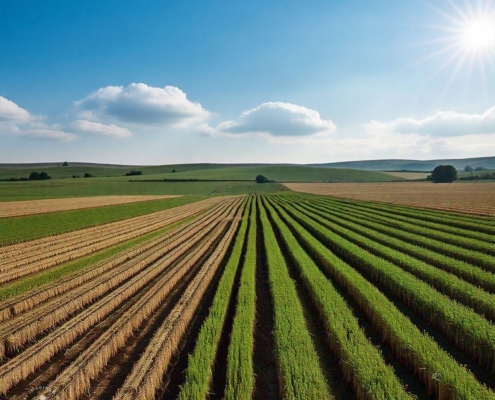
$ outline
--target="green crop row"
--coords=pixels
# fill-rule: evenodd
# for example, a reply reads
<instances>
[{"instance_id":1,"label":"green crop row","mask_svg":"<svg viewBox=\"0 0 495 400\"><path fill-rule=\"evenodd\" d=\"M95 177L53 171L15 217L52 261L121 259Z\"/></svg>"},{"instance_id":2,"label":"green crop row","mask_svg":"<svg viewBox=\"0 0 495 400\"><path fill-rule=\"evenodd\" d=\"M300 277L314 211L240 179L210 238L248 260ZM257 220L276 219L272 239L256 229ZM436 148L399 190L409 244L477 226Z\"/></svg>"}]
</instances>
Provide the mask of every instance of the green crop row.
<instances>
[{"instance_id":1,"label":"green crop row","mask_svg":"<svg viewBox=\"0 0 495 400\"><path fill-rule=\"evenodd\" d=\"M407 394L391 368L386 365L377 349L370 343L344 300L300 245L290 230L277 213L281 212L277 207L276 211L271 204L265 203L274 226L279 232L283 242L281 243L296 265L303 281L320 316L323 321L328 335L326 339L328 344L341 360L340 366L346 381L351 384L360 399L410 399L411 397Z\"/></svg>"},{"instance_id":2,"label":"green crop row","mask_svg":"<svg viewBox=\"0 0 495 400\"><path fill-rule=\"evenodd\" d=\"M456 259L417 245L413 244L409 241L398 239L387 234L379 233L376 229L366 228L361 222L359 218L352 217L348 214L345 215L346 220L344 221L342 213L336 210L334 211L328 207L324 209L327 219L332 215L339 217L339 223L343 226L351 227L349 226L359 227L359 232L365 236L372 238L380 243L412 256L434 266L447 271L459 277L492 293L495 293L495 275L464 261ZM312 203L314 209L322 210Z\"/></svg>"},{"instance_id":3,"label":"green crop row","mask_svg":"<svg viewBox=\"0 0 495 400\"><path fill-rule=\"evenodd\" d=\"M231 254L226 265L218 286L213 302L208 315L202 326L193 352L189 357L185 383L181 390L179 398L188 400L193 399L202 400L208 397L208 393L213 375L214 363L226 317L229 304L231 299L236 273L241 261L242 252L248 224L248 219L244 217L237 233Z\"/></svg>"},{"instance_id":4,"label":"green crop row","mask_svg":"<svg viewBox=\"0 0 495 400\"><path fill-rule=\"evenodd\" d=\"M398 215L401 215L425 221L429 221L456 228L459 228L487 234L495 235L495 222L492 218L452 212L428 209L416 207L397 205L392 205L374 202L331 198L341 203L350 204L364 209L381 210ZM326 196L318 196L320 199L329 197Z\"/></svg>"},{"instance_id":5,"label":"green crop row","mask_svg":"<svg viewBox=\"0 0 495 400\"><path fill-rule=\"evenodd\" d=\"M484 244L489 243L495 244L495 238L493 234L489 234L459 227L450 226L440 222L436 222L420 219L421 209L416 214L408 215L403 215L403 213L396 213L391 206L387 209L373 208L366 207L359 203L352 204L350 203L344 203L335 199L313 199L311 202L315 204L328 202L341 207L345 204L346 209L358 210L369 215L376 215L391 218L393 222L399 221L451 234L475 240Z\"/></svg>"},{"instance_id":6,"label":"green crop row","mask_svg":"<svg viewBox=\"0 0 495 400\"><path fill-rule=\"evenodd\" d=\"M228 351L226 380L225 399L234 400L251 400L254 387L253 360L254 343L253 339L255 320L256 294L255 282L256 276L256 231L257 227L256 220L256 207L253 201L250 213L247 243L243 267L241 274L236 309Z\"/></svg>"},{"instance_id":7,"label":"green crop row","mask_svg":"<svg viewBox=\"0 0 495 400\"><path fill-rule=\"evenodd\" d=\"M403 252L403 248L407 247L408 243L387 236L376 231L345 220L328 212L326 213L317 208L299 204L303 209L314 214L317 221L334 232L373 254L383 258L399 266L414 275L427 282L446 295L472 308L479 313L495 320L495 296L447 272L438 269ZM471 266L471 270L483 271Z\"/></svg>"},{"instance_id":8,"label":"green crop row","mask_svg":"<svg viewBox=\"0 0 495 400\"><path fill-rule=\"evenodd\" d=\"M399 299L446 335L455 345L475 359L481 364L495 371L495 326L468 308L453 301L446 296L438 292L429 285L386 260L378 257L363 249L346 239L336 234L317 221L318 217L313 214L305 215L297 205L291 206L284 205L291 215L307 229L319 239L323 241L330 249L365 275Z\"/></svg>"},{"instance_id":9,"label":"green crop row","mask_svg":"<svg viewBox=\"0 0 495 400\"><path fill-rule=\"evenodd\" d=\"M321 400L329 397L324 376L319 365L318 358L308 331L306 327L302 308L294 284L289 275L286 263L279 247L274 233L263 206L258 197L258 205L263 235L263 242L266 250L268 267L269 283L273 299L274 313L274 334L280 390L283 398L289 400L297 399L306 400Z\"/></svg>"},{"instance_id":10,"label":"green crop row","mask_svg":"<svg viewBox=\"0 0 495 400\"><path fill-rule=\"evenodd\" d=\"M495 272L495 260L493 256L448 243L431 238L426 231L422 233L413 233L407 228L396 228L380 224L376 224L377 218L363 216L353 210L352 211L344 212L340 209L327 204L324 208L338 212L340 217L354 222L358 222L361 225L374 229L390 236L398 238L449 256L461 260L492 272ZM351 214L360 216L352 216Z\"/></svg>"},{"instance_id":11,"label":"green crop row","mask_svg":"<svg viewBox=\"0 0 495 400\"><path fill-rule=\"evenodd\" d=\"M356 302L371 321L376 329L381 335L384 342L388 343L398 360L415 373L418 378L424 383L430 395L435 394L439 400L454 399L495 399L495 394L477 381L474 376L437 345L428 335L421 333L417 327L393 305L391 301L372 284L353 268L338 257L329 248L329 238L337 243L341 242L337 235L333 234L315 221L294 209L291 205L277 203L276 208L281 218L288 226L300 244L323 270L327 276L339 283Z\"/></svg>"},{"instance_id":12,"label":"green crop row","mask_svg":"<svg viewBox=\"0 0 495 400\"><path fill-rule=\"evenodd\" d=\"M490 237L490 241L482 240L461 236L455 233L449 233L448 228L433 228L408 221L407 222L401 221L394 216L380 214L362 210L356 207L351 206L343 207L339 202L327 201L316 202L323 206L331 205L333 208L337 208L344 214L350 213L363 219L379 222L385 227L390 227L413 233L443 242L466 249L472 250L486 254L495 255L495 247L493 243L493 237Z\"/></svg>"}]
</instances>

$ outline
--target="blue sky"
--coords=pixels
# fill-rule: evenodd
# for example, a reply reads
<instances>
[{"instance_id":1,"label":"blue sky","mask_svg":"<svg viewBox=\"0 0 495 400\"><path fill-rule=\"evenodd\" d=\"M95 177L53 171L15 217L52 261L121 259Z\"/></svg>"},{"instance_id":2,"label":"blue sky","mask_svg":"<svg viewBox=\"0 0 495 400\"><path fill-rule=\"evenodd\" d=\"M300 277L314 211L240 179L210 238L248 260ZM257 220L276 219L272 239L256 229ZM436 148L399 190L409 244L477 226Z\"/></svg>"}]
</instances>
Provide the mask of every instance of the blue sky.
<instances>
[{"instance_id":1,"label":"blue sky","mask_svg":"<svg viewBox=\"0 0 495 400\"><path fill-rule=\"evenodd\" d=\"M0 162L81 161L132 164L158 164L188 162L280 162L305 163L384 158L427 159L449 157L489 156L495 154L495 127L494 6L491 0L421 0L283 1L181 1L86 1L82 2L5 0L0 2Z\"/></svg>"}]
</instances>

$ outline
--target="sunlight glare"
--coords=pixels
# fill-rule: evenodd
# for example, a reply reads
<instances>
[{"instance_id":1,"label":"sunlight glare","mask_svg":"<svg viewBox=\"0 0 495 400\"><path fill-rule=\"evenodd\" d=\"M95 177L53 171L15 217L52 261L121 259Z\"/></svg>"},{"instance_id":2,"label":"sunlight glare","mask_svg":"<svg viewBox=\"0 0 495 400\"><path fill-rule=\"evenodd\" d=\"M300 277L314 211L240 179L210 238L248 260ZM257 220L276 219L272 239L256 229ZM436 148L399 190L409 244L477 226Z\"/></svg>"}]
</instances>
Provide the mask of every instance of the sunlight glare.
<instances>
[{"instance_id":1,"label":"sunlight glare","mask_svg":"<svg viewBox=\"0 0 495 400\"><path fill-rule=\"evenodd\" d=\"M486 19L480 19L469 23L464 30L463 34L464 44L468 49L473 50L481 50L489 48L495 46L495 21L492 22Z\"/></svg>"}]
</instances>

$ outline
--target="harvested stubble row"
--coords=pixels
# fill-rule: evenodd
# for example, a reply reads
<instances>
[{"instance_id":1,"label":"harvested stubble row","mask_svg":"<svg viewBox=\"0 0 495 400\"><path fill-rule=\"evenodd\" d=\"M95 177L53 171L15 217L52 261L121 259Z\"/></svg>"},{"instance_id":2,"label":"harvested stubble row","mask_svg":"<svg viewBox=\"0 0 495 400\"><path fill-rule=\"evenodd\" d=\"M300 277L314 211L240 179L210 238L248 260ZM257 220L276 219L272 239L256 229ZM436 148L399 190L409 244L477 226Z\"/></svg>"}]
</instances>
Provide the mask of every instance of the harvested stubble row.
<instances>
[{"instance_id":1,"label":"harvested stubble row","mask_svg":"<svg viewBox=\"0 0 495 400\"><path fill-rule=\"evenodd\" d=\"M401 313L385 295L348 264L341 260L327 248L325 237L337 238L310 218L297 211L290 205L276 202L277 210L284 221L294 234L301 245L311 256L328 277L340 284L355 301L373 324L375 328L381 335L384 342L389 344L398 361L414 372L425 385L430 394L435 394L439 400L457 400L461 399L470 400L491 400L495 399L495 394L477 381L474 376L438 346L438 344L427 335L422 333L408 318Z\"/></svg>"},{"instance_id":2,"label":"harvested stubble row","mask_svg":"<svg viewBox=\"0 0 495 400\"><path fill-rule=\"evenodd\" d=\"M0 367L0 393L3 393L40 367L58 352L72 343L80 336L106 317L124 302L137 293L144 285L155 281L150 290L143 294L130 310L118 320L130 323L126 333L127 337L132 333L132 329L140 325L161 302L167 294L185 275L195 261L191 261L194 254L198 259L202 254L195 252L187 255L185 259L179 261L179 259L198 243L192 240L188 240L166 257L147 270L140 280L136 277L127 282L117 290L104 297L67 322L57 328L20 354ZM226 222L219 218L220 226L215 228L214 232L210 233L206 243L200 247L205 250L211 245L221 232ZM126 341L120 336L114 335L120 330L114 324L108 332L121 346ZM197 241L207 233L203 231L198 234ZM178 261L180 262L169 271L170 266ZM154 294L156 302L150 301Z\"/></svg>"},{"instance_id":3,"label":"harvested stubble row","mask_svg":"<svg viewBox=\"0 0 495 400\"><path fill-rule=\"evenodd\" d=\"M234 286L238 283L235 280L238 269L241 268L242 258L245 248L246 231L252 228L248 228L248 220L245 216L242 221L238 232L236 236L232 251L221 278L211 307L209 311L208 316L202 326L195 345L194 351L189 357L185 383L182 388L180 394L179 399L184 400L203 400L207 398L213 376L218 349L222 334L225 324L229 305L232 300ZM245 210L252 206L252 200L250 200ZM251 397L251 391L246 391L246 396ZM252 294L254 297L254 290Z\"/></svg>"},{"instance_id":4,"label":"harvested stubble row","mask_svg":"<svg viewBox=\"0 0 495 400\"><path fill-rule=\"evenodd\" d=\"M231 225L209 258L202 266L200 270L188 287L177 304L155 334L139 360L134 366L130 374L123 385L114 398L116 400L151 400L155 398L156 391L160 386L173 354L176 352L182 337L212 279L227 251L239 224L237 218ZM238 209L238 218L242 215L244 207Z\"/></svg>"},{"instance_id":5,"label":"harvested stubble row","mask_svg":"<svg viewBox=\"0 0 495 400\"><path fill-rule=\"evenodd\" d=\"M140 221L139 230L133 221L128 221L120 227L117 232L101 238L100 234L96 231L90 232L85 235L86 239L74 246L67 244L71 241L64 240L62 243L58 244L56 249L47 252L35 253L27 258L21 257L21 261L14 257L9 260L2 263L2 267L5 271L0 274L0 283L5 283L24 276L47 269L60 264L112 246L154 231L188 217L212 206L211 202L208 205L196 208L190 209L185 212L176 209L175 214L161 220L159 215L152 218L148 218L144 221ZM40 253L47 257L40 261ZM24 245L29 246L29 242Z\"/></svg>"},{"instance_id":6,"label":"harvested stubble row","mask_svg":"<svg viewBox=\"0 0 495 400\"><path fill-rule=\"evenodd\" d=\"M151 239L134 247L123 253L119 253L108 259L103 260L76 273L42 286L25 294L20 295L0 303L0 322L31 309L41 303L49 299L62 294L106 273L114 270L122 264L128 265L137 262L150 254L149 250L171 240L176 236L188 233L197 226L204 225L205 221L210 221L216 217L216 213L221 211L227 205L222 203L215 206L207 213L156 238Z\"/></svg>"},{"instance_id":7,"label":"harvested stubble row","mask_svg":"<svg viewBox=\"0 0 495 400\"><path fill-rule=\"evenodd\" d=\"M124 196L111 196L81 197L54 199L32 200L26 201L0 202L0 218L35 214L95 207L147 201L154 200L181 197L178 195L148 195Z\"/></svg>"},{"instance_id":8,"label":"harvested stubble row","mask_svg":"<svg viewBox=\"0 0 495 400\"><path fill-rule=\"evenodd\" d=\"M139 216L95 226L90 227L33 240L28 242L19 243L3 246L0 258L7 260L13 257L28 257L34 254L54 248L64 244L72 244L91 235L106 234L124 228L129 228L129 225L139 227L143 225L142 222L152 223L186 212L204 210L213 205L219 203L219 198L213 198L200 201Z\"/></svg>"},{"instance_id":9,"label":"harvested stubble row","mask_svg":"<svg viewBox=\"0 0 495 400\"><path fill-rule=\"evenodd\" d=\"M319 221L339 235L375 255L391 262L430 284L438 290L453 299L472 308L477 312L495 321L495 296L465 281L450 273L441 270L418 259L412 256L403 253L403 249L408 247L408 242L400 241L391 247L396 239L371 229L365 228L359 224L351 223L340 217L340 213L335 214L325 208L320 208L316 206L308 206L303 203L298 203L302 208L324 219ZM478 268L470 266L471 277L477 270L481 276L491 275L492 282L495 276ZM333 224L328 226L325 221Z\"/></svg>"},{"instance_id":10,"label":"harvested stubble row","mask_svg":"<svg viewBox=\"0 0 495 400\"><path fill-rule=\"evenodd\" d=\"M295 237L278 214L279 213L287 218L286 214L272 203L266 202L267 208L273 225L278 231L282 241L282 245L297 267L302 280L310 295L311 299L324 323L327 333L327 343L338 356L341 361L340 365L344 378L353 387L358 399L382 399L386 398L403 399L412 398L407 394L391 368L387 366L378 350L368 340L345 301L307 253L301 247Z\"/></svg>"},{"instance_id":11,"label":"harvested stubble row","mask_svg":"<svg viewBox=\"0 0 495 400\"><path fill-rule=\"evenodd\" d=\"M352 265L365 276L400 300L430 324L434 326L455 344L462 351L469 355L481 365L495 372L495 326L471 309L453 301L430 286L387 260L380 258L361 248L328 228L332 223L321 224L321 217L305 210L298 205L284 206L290 215L343 259ZM333 223L335 229L339 228L343 232L347 231Z\"/></svg>"},{"instance_id":12,"label":"harvested stubble row","mask_svg":"<svg viewBox=\"0 0 495 400\"><path fill-rule=\"evenodd\" d=\"M128 279L144 270L149 265L155 262L178 246L177 234L168 240L164 240L156 246L146 251L112 270L107 271L93 280L67 293L60 298L55 298L40 306L14 318L0 325L0 341L5 340L5 348L8 353L14 351L45 331L103 295L113 290ZM180 231L180 241L184 242L195 237L199 231L212 225L223 211L221 207L217 212L212 212L212 216L207 217L186 229Z\"/></svg>"},{"instance_id":13,"label":"harvested stubble row","mask_svg":"<svg viewBox=\"0 0 495 400\"><path fill-rule=\"evenodd\" d=\"M45 252L55 250L68 244L75 245L91 236L102 236L121 231L129 230L130 226L136 229L143 227L147 224L151 225L175 216L179 214L200 212L220 202L221 198L212 198L151 213L134 217L68 232L20 243L3 246L0 258L7 261L11 258L21 260L41 252Z\"/></svg>"},{"instance_id":14,"label":"harvested stubble row","mask_svg":"<svg viewBox=\"0 0 495 400\"><path fill-rule=\"evenodd\" d=\"M192 268L199 268L198 263L211 248L219 241L230 221L223 220L208 239L200 244L199 248L192 252L175 267L161 278L124 314L101 336L52 382L48 385L50 389L41 394L48 399L56 399L57 395L67 400L79 399L89 387L91 379L97 376L100 371L104 368L110 359L123 346L134 330L142 324L166 298L168 293L173 289ZM238 201L230 214L239 207ZM54 389L56 394L51 393Z\"/></svg>"}]
</instances>

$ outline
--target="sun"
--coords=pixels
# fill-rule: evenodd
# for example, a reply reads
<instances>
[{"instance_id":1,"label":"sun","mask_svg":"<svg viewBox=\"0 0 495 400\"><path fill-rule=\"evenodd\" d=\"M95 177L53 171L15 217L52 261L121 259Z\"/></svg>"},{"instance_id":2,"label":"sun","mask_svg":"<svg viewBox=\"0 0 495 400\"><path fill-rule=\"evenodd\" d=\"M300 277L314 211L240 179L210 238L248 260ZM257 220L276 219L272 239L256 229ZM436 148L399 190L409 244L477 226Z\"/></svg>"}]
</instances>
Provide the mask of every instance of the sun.
<instances>
[{"instance_id":1,"label":"sun","mask_svg":"<svg viewBox=\"0 0 495 400\"><path fill-rule=\"evenodd\" d=\"M447 83L447 89L464 67L468 68L469 77L476 71L485 82L488 74L493 75L495 67L495 15L494 0L444 0L445 8L432 5L426 0L420 0L443 19L447 24L430 26L429 28L441 33L442 35L428 41L420 43L421 45L438 47L418 62L422 63L435 57L442 61L433 73L432 78L449 67L453 68Z\"/></svg>"},{"instance_id":2,"label":"sun","mask_svg":"<svg viewBox=\"0 0 495 400\"><path fill-rule=\"evenodd\" d=\"M495 20L483 19L478 19L468 23L464 29L463 34L463 39L464 45L467 49L472 51L487 50L495 46Z\"/></svg>"}]
</instances>

